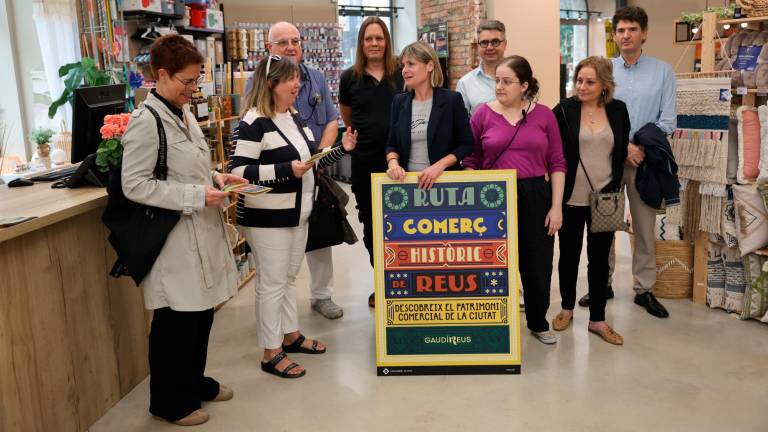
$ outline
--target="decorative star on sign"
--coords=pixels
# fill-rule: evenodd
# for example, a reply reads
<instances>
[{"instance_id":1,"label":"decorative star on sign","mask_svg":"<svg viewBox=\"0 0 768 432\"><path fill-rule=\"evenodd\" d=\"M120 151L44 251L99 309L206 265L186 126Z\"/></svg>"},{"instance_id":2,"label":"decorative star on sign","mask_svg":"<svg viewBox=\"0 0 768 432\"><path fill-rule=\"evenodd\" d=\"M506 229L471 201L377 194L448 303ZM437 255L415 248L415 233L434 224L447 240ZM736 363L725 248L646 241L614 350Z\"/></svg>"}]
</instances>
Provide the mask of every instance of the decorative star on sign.
<instances>
[{"instance_id":1,"label":"decorative star on sign","mask_svg":"<svg viewBox=\"0 0 768 432\"><path fill-rule=\"evenodd\" d=\"M492 276L496 276L496 272L492 272L491 274Z\"/></svg>"},{"instance_id":2,"label":"decorative star on sign","mask_svg":"<svg viewBox=\"0 0 768 432\"><path fill-rule=\"evenodd\" d=\"M487 289L486 288L485 293L490 293L490 291L491 290Z\"/></svg>"},{"instance_id":3,"label":"decorative star on sign","mask_svg":"<svg viewBox=\"0 0 768 432\"><path fill-rule=\"evenodd\" d=\"M397 291L398 296L399 295L402 295L402 291Z\"/></svg>"},{"instance_id":4,"label":"decorative star on sign","mask_svg":"<svg viewBox=\"0 0 768 432\"><path fill-rule=\"evenodd\" d=\"M498 285L498 280L496 279L492 279L490 282L491 285L495 287L496 286Z\"/></svg>"},{"instance_id":5,"label":"decorative star on sign","mask_svg":"<svg viewBox=\"0 0 768 432\"><path fill-rule=\"evenodd\" d=\"M487 272L484 273L485 276L489 276L489 273Z\"/></svg>"},{"instance_id":6,"label":"decorative star on sign","mask_svg":"<svg viewBox=\"0 0 768 432\"><path fill-rule=\"evenodd\" d=\"M496 293L497 291L498 290L494 289L493 288L492 293Z\"/></svg>"},{"instance_id":7,"label":"decorative star on sign","mask_svg":"<svg viewBox=\"0 0 768 432\"><path fill-rule=\"evenodd\" d=\"M401 274L397 274L398 279L399 278L402 277Z\"/></svg>"},{"instance_id":8,"label":"decorative star on sign","mask_svg":"<svg viewBox=\"0 0 768 432\"><path fill-rule=\"evenodd\" d=\"M394 274L390 274L390 276L389 274L390 278L394 278Z\"/></svg>"},{"instance_id":9,"label":"decorative star on sign","mask_svg":"<svg viewBox=\"0 0 768 432\"><path fill-rule=\"evenodd\" d=\"M503 276L503 272L501 271L499 271L498 274L499 276Z\"/></svg>"}]
</instances>

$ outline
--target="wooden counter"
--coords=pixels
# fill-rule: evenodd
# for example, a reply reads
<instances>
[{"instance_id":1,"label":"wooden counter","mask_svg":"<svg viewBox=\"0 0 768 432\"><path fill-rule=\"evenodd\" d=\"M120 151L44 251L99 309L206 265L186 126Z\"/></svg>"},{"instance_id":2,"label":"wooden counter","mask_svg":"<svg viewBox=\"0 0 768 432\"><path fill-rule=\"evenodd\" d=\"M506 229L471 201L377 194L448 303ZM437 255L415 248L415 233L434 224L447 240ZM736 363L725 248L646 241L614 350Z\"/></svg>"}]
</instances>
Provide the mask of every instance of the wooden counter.
<instances>
[{"instance_id":1,"label":"wooden counter","mask_svg":"<svg viewBox=\"0 0 768 432\"><path fill-rule=\"evenodd\" d=\"M33 220L13 227L0 229L0 431L85 431L123 396L148 375L147 352L149 313L144 309L141 290L128 278L113 279L107 274L114 260L114 253L106 240L107 232L100 220L107 194L103 188L51 189L48 183L29 187L11 188L0 186L0 216L38 216Z\"/></svg>"}]
</instances>

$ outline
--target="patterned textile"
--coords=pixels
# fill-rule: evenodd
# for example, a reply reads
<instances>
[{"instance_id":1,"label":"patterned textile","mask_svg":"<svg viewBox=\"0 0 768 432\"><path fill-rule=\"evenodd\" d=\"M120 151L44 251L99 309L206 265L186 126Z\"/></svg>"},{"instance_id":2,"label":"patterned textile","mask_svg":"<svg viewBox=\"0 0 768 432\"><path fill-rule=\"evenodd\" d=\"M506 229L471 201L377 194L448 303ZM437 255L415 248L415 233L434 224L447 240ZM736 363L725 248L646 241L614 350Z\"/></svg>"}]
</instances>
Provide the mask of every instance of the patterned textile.
<instances>
[{"instance_id":1,"label":"patterned textile","mask_svg":"<svg viewBox=\"0 0 768 432\"><path fill-rule=\"evenodd\" d=\"M670 219L674 222L682 220L696 225L685 227L686 234L693 234L696 229L726 237L722 228L722 216L726 200L726 193L729 141L729 119L731 114L730 91L730 78L699 78L697 79L678 79L677 84L677 92L678 128L673 134L671 141L673 152L679 167L679 178L700 182L697 191L688 186L685 191L687 204L684 215L670 214ZM699 195L695 199L691 193ZM695 217L692 213L699 213Z\"/></svg>"},{"instance_id":2,"label":"patterned textile","mask_svg":"<svg viewBox=\"0 0 768 432\"><path fill-rule=\"evenodd\" d=\"M707 273L707 304L712 308L724 308L725 302L725 265L722 251L723 247L720 243L710 240L708 250Z\"/></svg>"},{"instance_id":3,"label":"patterned textile","mask_svg":"<svg viewBox=\"0 0 768 432\"><path fill-rule=\"evenodd\" d=\"M760 319L768 310L768 280L758 281L762 271L763 262L764 264L768 258L755 254L749 254L743 259L744 264L746 281L746 289L743 308L741 315L741 319Z\"/></svg>"},{"instance_id":4,"label":"patterned textile","mask_svg":"<svg viewBox=\"0 0 768 432\"><path fill-rule=\"evenodd\" d=\"M758 108L758 112L761 126L761 143L760 152L759 169L758 182L764 182L768 181L768 106L762 105Z\"/></svg>"},{"instance_id":5,"label":"patterned textile","mask_svg":"<svg viewBox=\"0 0 768 432\"><path fill-rule=\"evenodd\" d=\"M725 265L725 301L724 308L728 311L741 313L744 305L744 295L746 288L746 284L744 270L744 264L738 249L734 248L725 248L723 254Z\"/></svg>"}]
</instances>

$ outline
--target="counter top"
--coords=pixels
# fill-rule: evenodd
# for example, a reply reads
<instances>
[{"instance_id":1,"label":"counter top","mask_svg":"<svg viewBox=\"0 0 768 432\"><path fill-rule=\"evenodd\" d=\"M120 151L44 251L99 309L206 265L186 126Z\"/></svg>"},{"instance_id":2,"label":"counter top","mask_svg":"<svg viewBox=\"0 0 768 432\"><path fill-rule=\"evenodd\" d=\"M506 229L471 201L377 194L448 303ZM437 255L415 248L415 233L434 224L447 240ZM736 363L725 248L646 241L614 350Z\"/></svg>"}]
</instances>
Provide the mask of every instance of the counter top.
<instances>
[{"instance_id":1,"label":"counter top","mask_svg":"<svg viewBox=\"0 0 768 432\"><path fill-rule=\"evenodd\" d=\"M36 218L8 228L0 228L0 242L6 241L75 216L106 205L107 192L105 188L86 186L74 189L52 189L49 181L31 186L10 188L6 185L0 186L0 216L32 216Z\"/></svg>"}]
</instances>

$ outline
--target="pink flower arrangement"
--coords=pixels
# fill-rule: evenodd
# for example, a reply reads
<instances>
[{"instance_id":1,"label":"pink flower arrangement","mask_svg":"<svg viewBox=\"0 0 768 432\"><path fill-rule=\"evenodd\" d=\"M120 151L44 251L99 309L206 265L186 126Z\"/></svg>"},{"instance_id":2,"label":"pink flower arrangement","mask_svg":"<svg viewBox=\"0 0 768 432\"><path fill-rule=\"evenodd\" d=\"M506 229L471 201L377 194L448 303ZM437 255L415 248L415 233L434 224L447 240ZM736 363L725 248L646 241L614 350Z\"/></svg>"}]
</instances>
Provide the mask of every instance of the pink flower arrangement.
<instances>
[{"instance_id":1,"label":"pink flower arrangement","mask_svg":"<svg viewBox=\"0 0 768 432\"><path fill-rule=\"evenodd\" d=\"M103 140L108 140L121 137L124 133L130 120L131 116L129 113L121 113L123 114L110 115L106 115L104 119L104 125L101 127L100 132Z\"/></svg>"}]
</instances>

